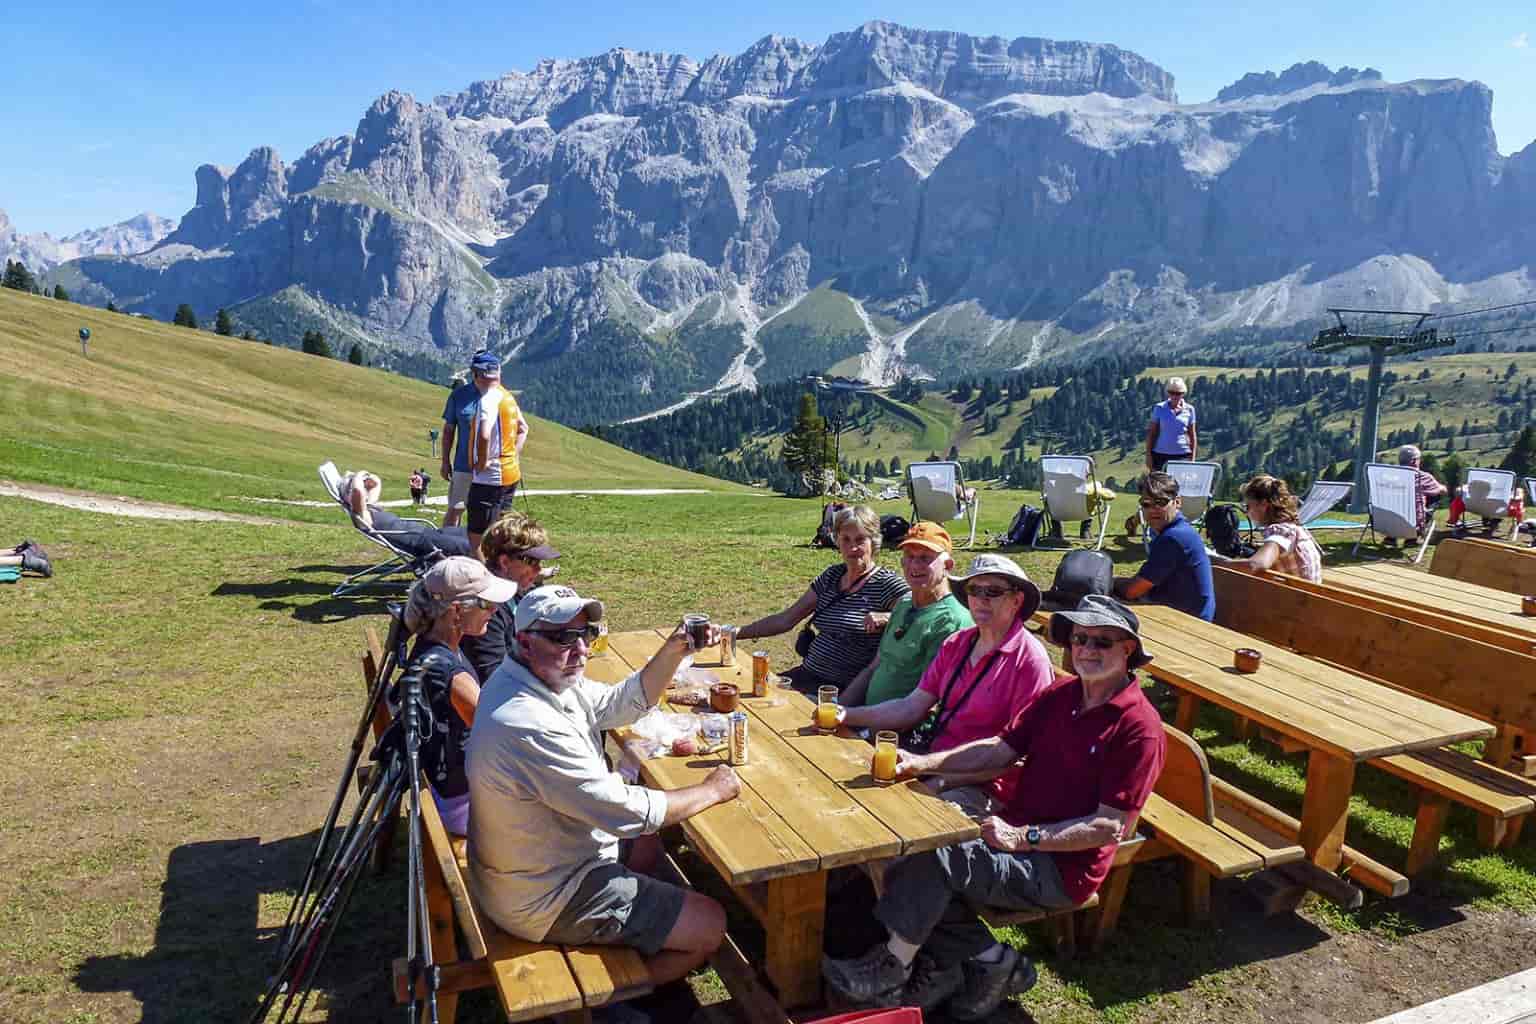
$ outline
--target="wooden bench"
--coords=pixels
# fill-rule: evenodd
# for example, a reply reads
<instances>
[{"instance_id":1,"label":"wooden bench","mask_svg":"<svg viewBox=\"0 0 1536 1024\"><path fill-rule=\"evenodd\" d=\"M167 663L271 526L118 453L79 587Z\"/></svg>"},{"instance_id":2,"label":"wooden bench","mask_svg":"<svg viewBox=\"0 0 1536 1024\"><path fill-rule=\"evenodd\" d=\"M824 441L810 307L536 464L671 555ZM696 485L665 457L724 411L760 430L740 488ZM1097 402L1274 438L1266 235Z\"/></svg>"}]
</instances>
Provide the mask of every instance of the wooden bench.
<instances>
[{"instance_id":1,"label":"wooden bench","mask_svg":"<svg viewBox=\"0 0 1536 1024\"><path fill-rule=\"evenodd\" d=\"M561 1024L590 1022L592 1008L640 996L651 990L649 974L639 954L631 948L612 946L571 947L530 942L512 936L494 925L477 907L466 882L465 840L446 831L425 778L421 779L424 876L432 941L432 961L439 969L438 1020L450 1024L455 1020L458 992L494 986L509 1023L551 1016ZM367 651L363 656L364 678L370 693L383 655L377 637L370 628L366 632ZM400 1004L409 1001L409 967L404 957L392 963L393 994ZM388 713L381 707L376 712L373 724L376 738L389 723ZM469 955L461 960L455 924ZM425 985L418 980L418 994L425 994Z\"/></svg>"},{"instance_id":2,"label":"wooden bench","mask_svg":"<svg viewBox=\"0 0 1536 1024\"><path fill-rule=\"evenodd\" d=\"M1475 539L1447 539L1438 544L1430 569L1433 574L1523 595L1536 593L1536 551L1529 547Z\"/></svg>"},{"instance_id":3,"label":"wooden bench","mask_svg":"<svg viewBox=\"0 0 1536 1024\"><path fill-rule=\"evenodd\" d=\"M1536 809L1536 782L1506 771L1517 741L1536 726L1536 658L1374 609L1335 599L1275 578L1259 578L1227 569L1215 570L1219 623L1350 671L1383 686L1405 691L1497 724L1499 734L1485 744L1482 762L1451 748L1371 759L1367 763L1414 784L1420 795L1414 837L1404 871L1411 876L1423 872L1435 860L1449 801L1464 804L1478 814L1479 840L1490 849L1512 843L1519 837L1524 816Z\"/></svg>"}]
</instances>

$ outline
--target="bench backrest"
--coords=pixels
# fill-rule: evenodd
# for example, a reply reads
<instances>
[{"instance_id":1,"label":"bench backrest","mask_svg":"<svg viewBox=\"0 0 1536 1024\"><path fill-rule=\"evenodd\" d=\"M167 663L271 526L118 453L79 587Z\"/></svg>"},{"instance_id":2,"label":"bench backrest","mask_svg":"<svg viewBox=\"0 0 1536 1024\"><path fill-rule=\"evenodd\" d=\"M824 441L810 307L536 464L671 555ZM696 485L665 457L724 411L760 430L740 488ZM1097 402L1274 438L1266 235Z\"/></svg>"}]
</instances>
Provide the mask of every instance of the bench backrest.
<instances>
[{"instance_id":1,"label":"bench backrest","mask_svg":"<svg viewBox=\"0 0 1536 1024\"><path fill-rule=\"evenodd\" d=\"M1216 819L1209 764L1197 742L1187 734L1165 723L1166 749L1163 769L1154 790L1165 799L1209 825Z\"/></svg>"},{"instance_id":2,"label":"bench backrest","mask_svg":"<svg viewBox=\"0 0 1536 1024\"><path fill-rule=\"evenodd\" d=\"M1429 569L1433 574L1517 594L1536 594L1536 549L1473 539L1447 539L1438 544Z\"/></svg>"},{"instance_id":3,"label":"bench backrest","mask_svg":"<svg viewBox=\"0 0 1536 1024\"><path fill-rule=\"evenodd\" d=\"M1213 573L1217 601L1216 622L1223 626L1376 677L1392 685L1485 720L1536 731L1536 658L1386 613L1337 600L1269 579L1218 568Z\"/></svg>"}]
</instances>

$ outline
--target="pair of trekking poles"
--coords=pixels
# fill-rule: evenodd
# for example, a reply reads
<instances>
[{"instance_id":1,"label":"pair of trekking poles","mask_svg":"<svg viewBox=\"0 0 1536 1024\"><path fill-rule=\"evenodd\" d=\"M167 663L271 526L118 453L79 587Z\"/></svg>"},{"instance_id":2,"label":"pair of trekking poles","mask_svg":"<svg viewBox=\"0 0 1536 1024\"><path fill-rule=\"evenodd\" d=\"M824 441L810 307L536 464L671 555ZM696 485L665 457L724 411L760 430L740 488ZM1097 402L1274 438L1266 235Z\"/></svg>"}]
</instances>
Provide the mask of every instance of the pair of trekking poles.
<instances>
[{"instance_id":1,"label":"pair of trekking poles","mask_svg":"<svg viewBox=\"0 0 1536 1024\"><path fill-rule=\"evenodd\" d=\"M377 708L386 703L389 687L404 658L405 637L400 607L390 606L391 622L385 653L356 729L336 791L296 898L290 906L279 940L274 972L249 1024L298 1021L313 994L317 973L373 850L396 822L403 801L407 807L408 857L406 947L409 1021L416 1023L424 1000L429 1020L436 1024L439 971L433 964L430 920L426 896L421 821L420 751L434 729L433 715L423 693L420 673L406 672L400 680L400 710L374 749L375 766L344 826L338 828L349 785L355 776Z\"/></svg>"}]
</instances>

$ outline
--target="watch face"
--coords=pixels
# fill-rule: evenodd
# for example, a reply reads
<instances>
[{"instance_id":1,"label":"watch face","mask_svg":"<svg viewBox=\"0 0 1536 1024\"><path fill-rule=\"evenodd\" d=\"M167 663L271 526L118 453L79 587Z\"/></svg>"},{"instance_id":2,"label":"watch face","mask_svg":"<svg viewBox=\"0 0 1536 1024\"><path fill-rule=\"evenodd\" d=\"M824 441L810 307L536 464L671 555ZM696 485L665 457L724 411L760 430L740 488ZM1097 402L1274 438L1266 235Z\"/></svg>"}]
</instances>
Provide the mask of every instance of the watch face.
<instances>
[{"instance_id":1,"label":"watch face","mask_svg":"<svg viewBox=\"0 0 1536 1024\"><path fill-rule=\"evenodd\" d=\"M1042 836L1040 830L1036 827L1030 827L1026 832L1026 840L1032 845L1038 844Z\"/></svg>"}]
</instances>

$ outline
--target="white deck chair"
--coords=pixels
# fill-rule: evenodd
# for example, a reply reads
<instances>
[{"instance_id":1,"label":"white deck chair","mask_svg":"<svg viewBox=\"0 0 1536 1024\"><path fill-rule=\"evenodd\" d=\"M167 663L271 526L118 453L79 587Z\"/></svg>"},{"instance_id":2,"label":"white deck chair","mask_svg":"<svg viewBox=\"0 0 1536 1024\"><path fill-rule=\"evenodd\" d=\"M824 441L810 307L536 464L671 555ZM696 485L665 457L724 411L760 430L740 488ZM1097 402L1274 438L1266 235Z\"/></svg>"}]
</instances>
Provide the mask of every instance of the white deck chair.
<instances>
[{"instance_id":1,"label":"white deck chair","mask_svg":"<svg viewBox=\"0 0 1536 1024\"><path fill-rule=\"evenodd\" d=\"M1536 506L1536 477L1529 477L1524 480L1527 496L1526 504Z\"/></svg>"},{"instance_id":2,"label":"white deck chair","mask_svg":"<svg viewBox=\"0 0 1536 1024\"><path fill-rule=\"evenodd\" d=\"M1318 480L1314 482L1302 501L1298 514L1302 525L1306 526L1325 515L1348 497L1354 484L1348 482Z\"/></svg>"},{"instance_id":3,"label":"white deck chair","mask_svg":"<svg viewBox=\"0 0 1536 1024\"><path fill-rule=\"evenodd\" d=\"M1472 468L1467 470L1465 484L1466 491L1464 501L1467 513L1477 515L1489 536L1494 535L1503 519L1508 517L1508 505L1518 484L1515 473L1507 470ZM1517 531L1511 531L1511 540L1515 537Z\"/></svg>"},{"instance_id":4,"label":"white deck chair","mask_svg":"<svg viewBox=\"0 0 1536 1024\"><path fill-rule=\"evenodd\" d=\"M925 520L943 524L956 519L967 519L969 523L969 536L964 546L974 545L979 511L979 495L965 485L960 465L951 461L911 463L906 468L906 485L913 509L913 522Z\"/></svg>"},{"instance_id":5,"label":"white deck chair","mask_svg":"<svg viewBox=\"0 0 1536 1024\"><path fill-rule=\"evenodd\" d=\"M1089 456L1041 456L1041 468L1043 476L1042 499L1046 518L1058 524L1098 520L1098 531L1094 551L1102 548L1110 514L1110 502L1096 499L1099 489L1095 474L1094 460ZM1050 532L1048 522L1043 522L1036 536L1036 547L1041 536Z\"/></svg>"},{"instance_id":6,"label":"white deck chair","mask_svg":"<svg viewBox=\"0 0 1536 1024\"><path fill-rule=\"evenodd\" d=\"M1418 542L1418 551L1412 561L1416 564L1421 561L1434 529L1434 516L1429 514L1423 536L1418 536L1417 521L1419 503L1416 472L1412 467L1367 462L1366 471L1369 515L1351 554L1356 553L1367 532L1371 532L1373 540L1378 533L1405 543Z\"/></svg>"},{"instance_id":7,"label":"white deck chair","mask_svg":"<svg viewBox=\"0 0 1536 1024\"><path fill-rule=\"evenodd\" d=\"M346 513L354 528L365 538L389 552L392 557L351 575L333 590L331 597L347 597L371 588L401 589L407 581L387 579L398 574L410 574L412 578L419 578L428 566L424 560L394 544L390 537L391 532L365 527L356 517L341 493L343 477L332 462L328 461L317 468L328 493ZM408 522L419 522L431 526L427 520L404 519Z\"/></svg>"},{"instance_id":8,"label":"white deck chair","mask_svg":"<svg viewBox=\"0 0 1536 1024\"><path fill-rule=\"evenodd\" d=\"M1174 477L1178 483L1183 515L1193 524L1202 520L1213 499L1221 468L1220 463L1172 460L1165 464L1163 471Z\"/></svg>"}]
</instances>

